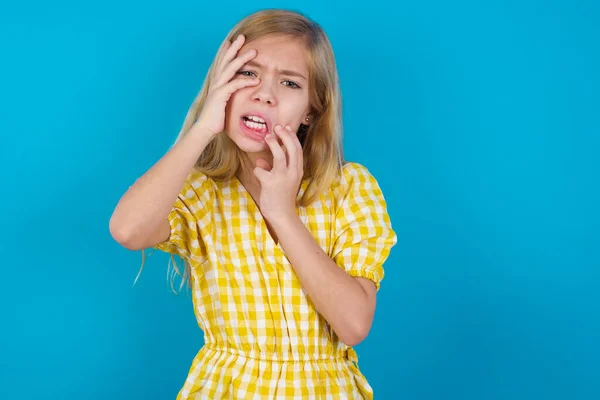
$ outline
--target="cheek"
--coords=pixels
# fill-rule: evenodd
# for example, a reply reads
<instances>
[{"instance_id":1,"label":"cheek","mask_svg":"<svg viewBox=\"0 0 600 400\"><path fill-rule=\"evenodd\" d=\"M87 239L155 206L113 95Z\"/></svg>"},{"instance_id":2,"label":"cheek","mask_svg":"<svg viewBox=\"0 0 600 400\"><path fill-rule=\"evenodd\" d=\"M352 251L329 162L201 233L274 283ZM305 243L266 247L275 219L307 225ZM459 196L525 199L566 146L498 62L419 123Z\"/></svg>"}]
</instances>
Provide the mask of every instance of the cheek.
<instances>
[{"instance_id":1,"label":"cheek","mask_svg":"<svg viewBox=\"0 0 600 400\"><path fill-rule=\"evenodd\" d=\"M225 107L226 114L229 116L231 115L232 111L236 109L237 107L237 103L239 102L239 98L238 93L235 93L231 95L231 96Z\"/></svg>"},{"instance_id":2,"label":"cheek","mask_svg":"<svg viewBox=\"0 0 600 400\"><path fill-rule=\"evenodd\" d=\"M293 123L302 123L304 115L309 106L308 100L302 97L298 96L291 96L284 98L280 98L280 107L282 115L289 121Z\"/></svg>"},{"instance_id":3,"label":"cheek","mask_svg":"<svg viewBox=\"0 0 600 400\"><path fill-rule=\"evenodd\" d=\"M303 96L296 99L295 106L295 112L297 117L297 121L300 123L304 123L304 117L306 113L310 110L310 104L309 100L307 96Z\"/></svg>"}]
</instances>

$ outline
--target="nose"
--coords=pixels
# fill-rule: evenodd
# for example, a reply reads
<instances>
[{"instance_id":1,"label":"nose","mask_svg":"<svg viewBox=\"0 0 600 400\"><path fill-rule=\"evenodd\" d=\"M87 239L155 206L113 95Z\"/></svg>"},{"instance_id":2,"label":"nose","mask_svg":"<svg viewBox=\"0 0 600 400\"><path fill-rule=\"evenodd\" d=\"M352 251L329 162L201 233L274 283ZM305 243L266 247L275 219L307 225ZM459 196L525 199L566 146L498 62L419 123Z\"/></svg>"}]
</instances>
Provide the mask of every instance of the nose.
<instances>
[{"instance_id":1,"label":"nose","mask_svg":"<svg viewBox=\"0 0 600 400\"><path fill-rule=\"evenodd\" d=\"M260 102L269 105L276 105L276 95L272 86L270 82L261 81L261 83L255 87L255 90L252 96L252 101Z\"/></svg>"}]
</instances>

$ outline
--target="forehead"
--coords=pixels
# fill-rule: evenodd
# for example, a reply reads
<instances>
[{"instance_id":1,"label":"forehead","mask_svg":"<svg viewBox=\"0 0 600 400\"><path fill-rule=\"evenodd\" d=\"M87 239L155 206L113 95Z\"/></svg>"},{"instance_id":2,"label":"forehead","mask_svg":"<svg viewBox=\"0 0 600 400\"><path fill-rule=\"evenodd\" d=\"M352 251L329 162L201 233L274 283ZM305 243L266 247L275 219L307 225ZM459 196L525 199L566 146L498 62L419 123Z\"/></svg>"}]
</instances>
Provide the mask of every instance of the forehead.
<instances>
[{"instance_id":1,"label":"forehead","mask_svg":"<svg viewBox=\"0 0 600 400\"><path fill-rule=\"evenodd\" d=\"M300 72L307 72L308 68L308 56L306 46L302 39L288 35L269 35L267 36L253 40L244 44L239 53L240 54L249 49L254 49L258 52L254 60L268 68L287 69L294 69Z\"/></svg>"}]
</instances>

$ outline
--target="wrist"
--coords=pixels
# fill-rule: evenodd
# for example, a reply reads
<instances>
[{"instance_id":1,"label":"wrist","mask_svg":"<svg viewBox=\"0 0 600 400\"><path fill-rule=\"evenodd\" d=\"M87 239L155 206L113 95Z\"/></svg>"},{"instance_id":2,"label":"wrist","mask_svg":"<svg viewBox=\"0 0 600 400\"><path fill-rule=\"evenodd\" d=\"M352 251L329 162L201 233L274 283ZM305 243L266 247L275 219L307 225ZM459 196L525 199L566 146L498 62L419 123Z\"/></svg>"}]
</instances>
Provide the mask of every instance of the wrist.
<instances>
[{"instance_id":1,"label":"wrist","mask_svg":"<svg viewBox=\"0 0 600 400\"><path fill-rule=\"evenodd\" d=\"M190 128L189 134L196 137L200 137L209 142L216 137L219 132L215 132L206 125L199 120Z\"/></svg>"},{"instance_id":2,"label":"wrist","mask_svg":"<svg viewBox=\"0 0 600 400\"><path fill-rule=\"evenodd\" d=\"M284 230L294 226L293 225L301 221L299 216L295 210L287 212L274 215L267 217L266 215L265 217L273 227L276 231L279 230Z\"/></svg>"},{"instance_id":3,"label":"wrist","mask_svg":"<svg viewBox=\"0 0 600 400\"><path fill-rule=\"evenodd\" d=\"M198 125L194 125L189 131L186 136L188 141L192 144L193 148L199 148L203 149L217 136L213 132L203 126Z\"/></svg>"}]
</instances>

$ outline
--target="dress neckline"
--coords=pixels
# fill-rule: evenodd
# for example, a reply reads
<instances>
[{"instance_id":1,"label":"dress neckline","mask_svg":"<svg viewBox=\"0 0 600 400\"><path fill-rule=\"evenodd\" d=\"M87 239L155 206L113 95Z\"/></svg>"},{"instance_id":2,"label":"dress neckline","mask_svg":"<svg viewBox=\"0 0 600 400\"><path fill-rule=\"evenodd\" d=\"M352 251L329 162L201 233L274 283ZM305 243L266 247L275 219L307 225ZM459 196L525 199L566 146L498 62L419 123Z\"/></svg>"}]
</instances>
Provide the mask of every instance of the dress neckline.
<instances>
[{"instance_id":1,"label":"dress neckline","mask_svg":"<svg viewBox=\"0 0 600 400\"><path fill-rule=\"evenodd\" d=\"M248 206L248 211L254 215L254 219L260 226L261 232L264 238L266 238L267 244L270 250L279 251L281 250L279 240L275 240L273 236L270 232L268 228L267 222L260 210L260 208L253 197L247 189L235 175L232 179L237 187L238 191L244 196L247 202Z\"/></svg>"}]
</instances>

